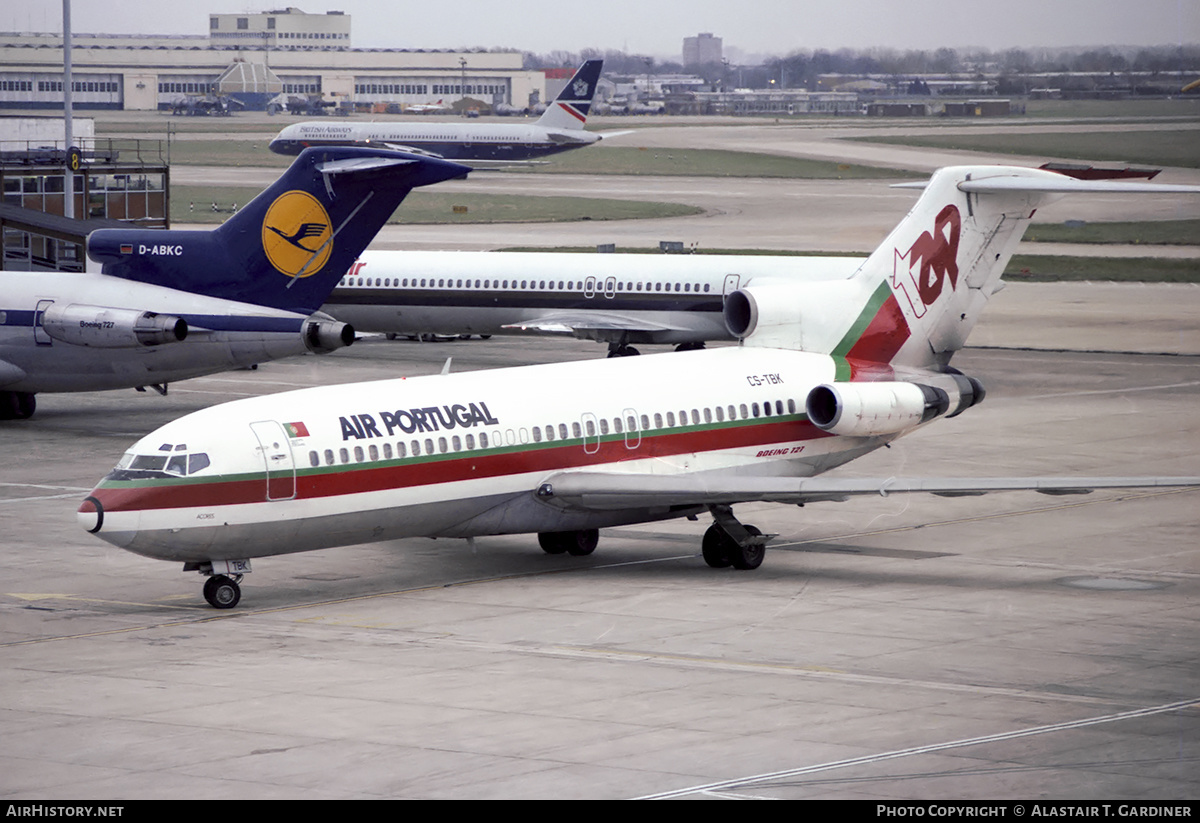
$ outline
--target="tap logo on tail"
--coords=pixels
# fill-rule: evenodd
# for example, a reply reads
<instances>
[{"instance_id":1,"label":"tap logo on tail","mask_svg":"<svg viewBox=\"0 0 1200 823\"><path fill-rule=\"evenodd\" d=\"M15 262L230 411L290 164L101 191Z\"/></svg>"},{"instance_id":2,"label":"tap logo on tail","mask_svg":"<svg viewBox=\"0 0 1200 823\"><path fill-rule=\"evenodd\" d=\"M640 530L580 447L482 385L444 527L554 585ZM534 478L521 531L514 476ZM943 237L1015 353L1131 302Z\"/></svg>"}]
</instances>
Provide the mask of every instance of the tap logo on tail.
<instances>
[{"instance_id":1,"label":"tap logo on tail","mask_svg":"<svg viewBox=\"0 0 1200 823\"><path fill-rule=\"evenodd\" d=\"M263 222L262 237L263 249L272 265L287 277L307 277L317 273L323 268L332 251L332 225L326 210L316 198L304 191L292 190L281 195L269 207Z\"/></svg>"},{"instance_id":2,"label":"tap logo on tail","mask_svg":"<svg viewBox=\"0 0 1200 823\"><path fill-rule=\"evenodd\" d=\"M956 286L958 277L957 257L961 228L961 218L958 208L953 205L946 205L936 216L933 234L925 230L906 253L895 252L894 267L891 283L893 290L904 293L917 318L923 317L928 307L934 303L941 294L947 279L952 292ZM914 273L919 263L919 269Z\"/></svg>"}]
</instances>

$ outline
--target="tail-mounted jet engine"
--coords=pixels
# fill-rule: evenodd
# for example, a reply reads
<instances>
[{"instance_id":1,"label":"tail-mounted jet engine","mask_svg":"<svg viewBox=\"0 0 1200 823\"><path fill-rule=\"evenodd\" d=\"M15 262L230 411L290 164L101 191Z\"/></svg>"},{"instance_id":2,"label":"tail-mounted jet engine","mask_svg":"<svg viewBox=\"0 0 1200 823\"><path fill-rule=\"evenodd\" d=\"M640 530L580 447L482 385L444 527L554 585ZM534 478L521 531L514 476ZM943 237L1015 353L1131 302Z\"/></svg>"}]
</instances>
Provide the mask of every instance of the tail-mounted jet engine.
<instances>
[{"instance_id":1,"label":"tail-mounted jet engine","mask_svg":"<svg viewBox=\"0 0 1200 823\"><path fill-rule=\"evenodd\" d=\"M327 319L311 319L305 323L304 332L304 339L306 347L313 353L328 353L340 348L351 345L356 340L354 328L349 324Z\"/></svg>"},{"instance_id":2,"label":"tail-mounted jet engine","mask_svg":"<svg viewBox=\"0 0 1200 823\"><path fill-rule=\"evenodd\" d=\"M819 385L809 392L806 402L806 410L809 420L818 428L832 434L852 436L872 436L896 434L943 415L951 417L982 401L986 391L976 379L957 374L930 375L926 382L888 382L836 383Z\"/></svg>"},{"instance_id":3,"label":"tail-mounted jet engine","mask_svg":"<svg viewBox=\"0 0 1200 823\"><path fill-rule=\"evenodd\" d=\"M41 328L54 340L75 345L103 348L125 348L150 347L182 341L188 336L188 323L181 318L153 312L75 304L63 306L56 303L45 309L40 318Z\"/></svg>"}]
</instances>

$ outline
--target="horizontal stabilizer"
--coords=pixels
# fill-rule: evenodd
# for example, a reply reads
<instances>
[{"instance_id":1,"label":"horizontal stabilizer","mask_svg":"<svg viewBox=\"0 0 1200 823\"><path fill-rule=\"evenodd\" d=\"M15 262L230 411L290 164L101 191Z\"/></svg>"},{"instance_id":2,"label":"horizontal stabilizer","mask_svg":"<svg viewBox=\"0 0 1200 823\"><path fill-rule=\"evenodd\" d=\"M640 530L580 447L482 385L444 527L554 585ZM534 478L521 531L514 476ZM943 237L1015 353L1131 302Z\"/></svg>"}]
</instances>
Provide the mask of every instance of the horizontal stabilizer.
<instances>
[{"instance_id":1,"label":"horizontal stabilizer","mask_svg":"<svg viewBox=\"0 0 1200 823\"><path fill-rule=\"evenodd\" d=\"M1177 184L1162 184L1102 179L1083 180L1060 174L1042 174L1031 168L1026 175L1020 170L1006 169L995 176L984 176L958 182L957 189L967 193L979 193L1000 194L1024 192L1032 192L1048 194L1097 193L1122 193L1126 194L1147 193L1153 194L1200 193L1200 186ZM891 184L891 188L924 190L927 186L926 181Z\"/></svg>"},{"instance_id":2,"label":"horizontal stabilizer","mask_svg":"<svg viewBox=\"0 0 1200 823\"><path fill-rule=\"evenodd\" d=\"M676 476L579 472L553 475L536 490L538 498L565 508L592 511L606 511L645 507L731 504L756 501L795 504L823 501L840 501L855 496L921 492L944 496L969 496L993 492L1030 490L1046 494L1080 494L1099 489L1128 488L1175 488L1200 486L1200 477L1010 477L988 478L867 478L857 479L757 477L734 477L704 474Z\"/></svg>"},{"instance_id":3,"label":"horizontal stabilizer","mask_svg":"<svg viewBox=\"0 0 1200 823\"><path fill-rule=\"evenodd\" d=\"M372 173L384 169L413 165L418 161L406 158L376 157L356 157L331 161L319 164L315 167L318 172L327 175L350 175Z\"/></svg>"}]
</instances>

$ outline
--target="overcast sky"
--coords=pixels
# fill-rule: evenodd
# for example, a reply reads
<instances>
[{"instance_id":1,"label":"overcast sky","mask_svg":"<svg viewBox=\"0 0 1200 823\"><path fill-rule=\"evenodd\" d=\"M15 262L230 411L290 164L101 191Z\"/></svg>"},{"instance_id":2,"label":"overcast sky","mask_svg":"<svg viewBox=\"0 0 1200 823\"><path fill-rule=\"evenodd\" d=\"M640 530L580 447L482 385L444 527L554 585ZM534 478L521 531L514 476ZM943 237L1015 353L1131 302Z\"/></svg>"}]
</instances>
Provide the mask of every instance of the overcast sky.
<instances>
[{"instance_id":1,"label":"overcast sky","mask_svg":"<svg viewBox=\"0 0 1200 823\"><path fill-rule=\"evenodd\" d=\"M679 60L683 37L709 31L722 38L725 48L751 54L785 54L797 50L884 47L899 49L982 46L992 49L1068 46L1194 44L1200 42L1200 0L841 0L523 0L502 3L495 0L451 0L447 2L392 0L307 0L298 7L312 14L338 9L352 16L352 42L355 47L429 48L506 47L541 53L598 48ZM167 0L72 0L72 25L76 33L208 34L208 14L259 11L288 5L242 0L207 0L178 3ZM4 0L0 5L0 31L61 31L62 0Z\"/></svg>"}]
</instances>

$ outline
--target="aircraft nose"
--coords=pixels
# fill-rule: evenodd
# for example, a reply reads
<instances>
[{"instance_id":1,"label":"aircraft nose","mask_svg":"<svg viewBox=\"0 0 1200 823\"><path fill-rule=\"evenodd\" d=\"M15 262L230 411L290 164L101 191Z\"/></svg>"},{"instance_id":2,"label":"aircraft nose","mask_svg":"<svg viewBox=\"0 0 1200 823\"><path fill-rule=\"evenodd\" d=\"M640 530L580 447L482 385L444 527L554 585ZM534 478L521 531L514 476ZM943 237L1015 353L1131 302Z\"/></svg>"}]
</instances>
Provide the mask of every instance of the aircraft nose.
<instances>
[{"instance_id":1,"label":"aircraft nose","mask_svg":"<svg viewBox=\"0 0 1200 823\"><path fill-rule=\"evenodd\" d=\"M76 513L77 522L85 531L121 548L127 548L132 545L138 534L135 522L126 522L124 526L114 527L103 503L96 495L90 495L83 500ZM130 516L118 514L117 520L131 521Z\"/></svg>"},{"instance_id":2,"label":"aircraft nose","mask_svg":"<svg viewBox=\"0 0 1200 823\"><path fill-rule=\"evenodd\" d=\"M77 523L89 533L95 534L99 532L103 526L104 514L103 504L96 498L90 495L84 499L77 512Z\"/></svg>"}]
</instances>

